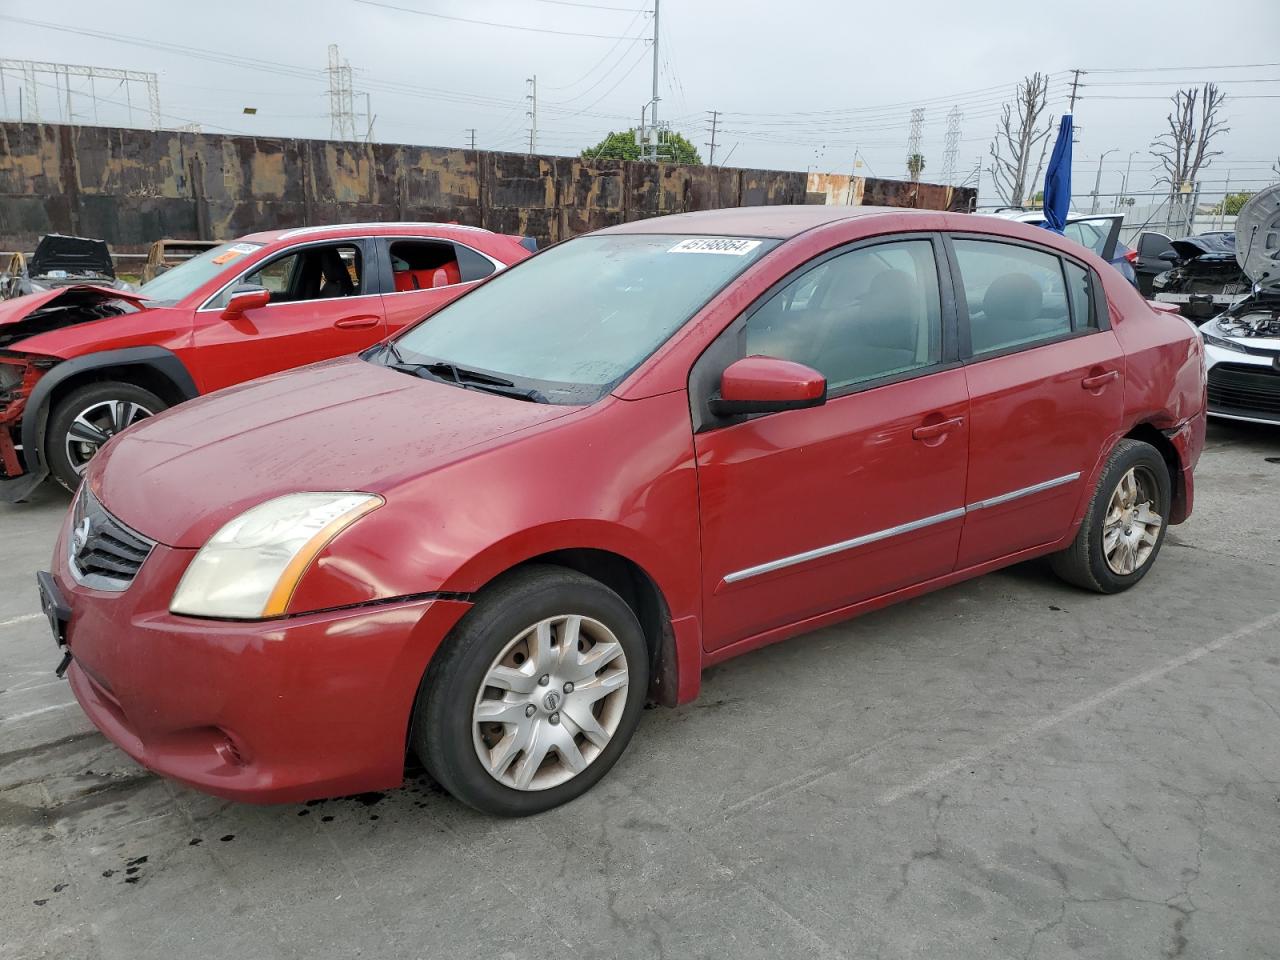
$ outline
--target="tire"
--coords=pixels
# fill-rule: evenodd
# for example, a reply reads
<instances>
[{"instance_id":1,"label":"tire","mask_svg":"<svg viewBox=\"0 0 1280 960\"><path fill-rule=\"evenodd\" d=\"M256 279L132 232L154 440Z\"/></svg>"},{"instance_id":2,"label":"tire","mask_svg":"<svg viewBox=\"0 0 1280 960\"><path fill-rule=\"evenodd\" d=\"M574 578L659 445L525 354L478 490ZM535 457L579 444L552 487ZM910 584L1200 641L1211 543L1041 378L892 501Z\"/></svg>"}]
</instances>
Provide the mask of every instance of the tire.
<instances>
[{"instance_id":1,"label":"tire","mask_svg":"<svg viewBox=\"0 0 1280 960\"><path fill-rule=\"evenodd\" d=\"M538 813L575 799L599 781L623 753L638 723L648 687L648 648L636 615L615 592L581 573L551 565L530 565L504 576L487 588L441 646L423 680L413 718L411 739L416 752L434 779L460 801L488 814L516 817ZM579 641L568 649L560 641L576 635ZM505 688L491 686L498 670ZM625 686L619 686L618 671L625 673ZM581 618L576 631L571 619Z\"/></svg>"},{"instance_id":2,"label":"tire","mask_svg":"<svg viewBox=\"0 0 1280 960\"><path fill-rule=\"evenodd\" d=\"M168 405L153 393L130 383L110 381L88 383L73 390L56 404L48 423L45 441L45 460L54 479L67 490L74 492L79 485L82 473L89 460L109 437L139 420L163 411ZM79 443L70 435L73 429L85 439Z\"/></svg>"},{"instance_id":3,"label":"tire","mask_svg":"<svg viewBox=\"0 0 1280 960\"><path fill-rule=\"evenodd\" d=\"M1171 502L1171 480L1167 463L1153 446L1137 440L1122 439L1116 446L1102 473L1072 546L1050 557L1055 574L1069 583L1095 592L1110 594L1127 590L1141 580L1153 566L1164 540ZM1134 481L1132 498L1120 487L1130 479Z\"/></svg>"}]
</instances>

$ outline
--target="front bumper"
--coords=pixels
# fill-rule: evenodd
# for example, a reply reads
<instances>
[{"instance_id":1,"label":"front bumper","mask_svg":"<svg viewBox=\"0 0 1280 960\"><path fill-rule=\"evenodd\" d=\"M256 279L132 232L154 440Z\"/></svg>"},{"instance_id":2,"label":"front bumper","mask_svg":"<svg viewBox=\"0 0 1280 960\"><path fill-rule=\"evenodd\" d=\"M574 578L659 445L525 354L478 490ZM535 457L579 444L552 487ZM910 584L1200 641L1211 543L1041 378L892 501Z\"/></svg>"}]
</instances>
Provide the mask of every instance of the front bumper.
<instances>
[{"instance_id":1,"label":"front bumper","mask_svg":"<svg viewBox=\"0 0 1280 960\"><path fill-rule=\"evenodd\" d=\"M65 528L56 547L52 573L71 610L66 640L73 659L68 674L76 699L99 730L140 764L162 775L224 798L261 803L296 801L393 787L402 781L407 736L415 694L431 655L470 604L458 600L409 599L262 622L214 621L171 615L166 606L194 551L156 546L129 588L121 592L96 591L77 582L66 563Z\"/></svg>"},{"instance_id":2,"label":"front bumper","mask_svg":"<svg viewBox=\"0 0 1280 960\"><path fill-rule=\"evenodd\" d=\"M1205 348L1208 371L1208 414L1214 417L1252 422L1280 424L1280 353L1241 353L1206 343Z\"/></svg>"}]
</instances>

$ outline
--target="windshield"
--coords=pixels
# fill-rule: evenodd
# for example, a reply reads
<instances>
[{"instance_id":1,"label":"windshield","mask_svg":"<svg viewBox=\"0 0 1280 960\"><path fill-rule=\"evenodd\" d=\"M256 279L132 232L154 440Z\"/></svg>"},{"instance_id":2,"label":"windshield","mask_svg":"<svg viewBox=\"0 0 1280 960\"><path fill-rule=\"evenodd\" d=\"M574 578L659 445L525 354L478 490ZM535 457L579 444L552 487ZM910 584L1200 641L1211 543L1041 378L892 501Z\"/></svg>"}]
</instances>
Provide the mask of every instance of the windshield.
<instances>
[{"instance_id":1,"label":"windshield","mask_svg":"<svg viewBox=\"0 0 1280 960\"><path fill-rule=\"evenodd\" d=\"M402 361L415 365L441 362L506 378L517 386L536 390L542 399L555 403L588 403L600 398L652 353L731 280L777 244L777 240L661 235L585 235L553 248L530 261L496 276L394 341Z\"/></svg>"},{"instance_id":2,"label":"windshield","mask_svg":"<svg viewBox=\"0 0 1280 960\"><path fill-rule=\"evenodd\" d=\"M140 287L139 292L158 304L173 304L185 298L220 273L227 267L259 249L264 244L245 241L238 241L219 245L167 270Z\"/></svg>"}]
</instances>

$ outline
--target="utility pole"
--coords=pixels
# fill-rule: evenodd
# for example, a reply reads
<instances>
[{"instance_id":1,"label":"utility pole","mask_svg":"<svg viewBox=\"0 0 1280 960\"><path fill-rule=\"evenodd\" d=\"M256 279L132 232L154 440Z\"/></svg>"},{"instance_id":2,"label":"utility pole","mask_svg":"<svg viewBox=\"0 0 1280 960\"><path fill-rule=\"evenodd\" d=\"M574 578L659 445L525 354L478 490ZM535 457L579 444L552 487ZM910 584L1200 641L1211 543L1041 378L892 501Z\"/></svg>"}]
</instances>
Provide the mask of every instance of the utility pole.
<instances>
[{"instance_id":1,"label":"utility pole","mask_svg":"<svg viewBox=\"0 0 1280 960\"><path fill-rule=\"evenodd\" d=\"M470 150L474 152L476 149L476 128L466 128L469 135L470 145Z\"/></svg>"},{"instance_id":2,"label":"utility pole","mask_svg":"<svg viewBox=\"0 0 1280 960\"><path fill-rule=\"evenodd\" d=\"M941 181L948 185L954 185L960 137L961 131L960 127L963 116L958 104L950 110L947 119L947 125Z\"/></svg>"},{"instance_id":3,"label":"utility pole","mask_svg":"<svg viewBox=\"0 0 1280 960\"><path fill-rule=\"evenodd\" d=\"M1131 171L1132 159L1139 151L1131 151L1129 154L1125 172L1122 182L1120 194L1113 206L1113 212L1119 211L1120 202L1127 197L1129 180Z\"/></svg>"},{"instance_id":4,"label":"utility pole","mask_svg":"<svg viewBox=\"0 0 1280 960\"><path fill-rule=\"evenodd\" d=\"M1112 152L1118 152L1118 148L1112 148L1102 153L1099 159L1097 172L1094 187L1092 194L1091 214L1098 214L1099 204L1099 196L1100 180L1102 169L1103 161L1108 154Z\"/></svg>"},{"instance_id":5,"label":"utility pole","mask_svg":"<svg viewBox=\"0 0 1280 960\"><path fill-rule=\"evenodd\" d=\"M907 179L916 182L919 178L918 173L912 173L913 158L920 153L924 108L913 108L911 112L909 143L907 153Z\"/></svg>"},{"instance_id":6,"label":"utility pole","mask_svg":"<svg viewBox=\"0 0 1280 960\"><path fill-rule=\"evenodd\" d=\"M1068 113L1074 114L1074 108L1077 97L1077 88L1079 84L1079 78L1085 71L1078 69L1072 69L1073 77L1071 86L1070 103Z\"/></svg>"},{"instance_id":7,"label":"utility pole","mask_svg":"<svg viewBox=\"0 0 1280 960\"><path fill-rule=\"evenodd\" d=\"M529 155L536 153L537 135L537 89L536 74L528 80L531 91L526 97L531 103L531 108L527 114L531 120L529 139Z\"/></svg>"},{"instance_id":8,"label":"utility pole","mask_svg":"<svg viewBox=\"0 0 1280 960\"><path fill-rule=\"evenodd\" d=\"M705 144L709 147L709 153L708 166L713 166L714 162L716 143L716 138L718 115L718 111L708 111L711 115L710 140L709 144Z\"/></svg>"},{"instance_id":9,"label":"utility pole","mask_svg":"<svg viewBox=\"0 0 1280 960\"><path fill-rule=\"evenodd\" d=\"M658 160L658 136L659 68L659 0L654 0L653 38L652 43L652 104L649 116L651 129L652 152L654 161Z\"/></svg>"},{"instance_id":10,"label":"utility pole","mask_svg":"<svg viewBox=\"0 0 1280 960\"><path fill-rule=\"evenodd\" d=\"M1225 179L1223 198L1219 206L1219 223L1218 225L1220 230L1225 227L1225 219L1226 213L1225 211L1227 200L1230 195L1230 187L1231 171L1228 171Z\"/></svg>"}]
</instances>

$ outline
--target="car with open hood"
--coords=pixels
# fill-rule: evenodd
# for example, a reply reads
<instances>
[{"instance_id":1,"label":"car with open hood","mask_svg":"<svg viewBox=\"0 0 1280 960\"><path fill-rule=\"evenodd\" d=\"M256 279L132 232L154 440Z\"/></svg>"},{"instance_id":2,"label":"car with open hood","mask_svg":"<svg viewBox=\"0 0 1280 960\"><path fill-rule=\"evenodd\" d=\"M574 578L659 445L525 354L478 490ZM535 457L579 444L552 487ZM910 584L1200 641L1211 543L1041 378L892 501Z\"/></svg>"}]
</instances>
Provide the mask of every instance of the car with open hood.
<instances>
[{"instance_id":1,"label":"car with open hood","mask_svg":"<svg viewBox=\"0 0 1280 960\"><path fill-rule=\"evenodd\" d=\"M456 224L380 223L312 227L256 233L208 249L155 276L135 292L105 286L106 277L84 272L111 268L102 242L46 237L40 248L49 254L76 255L84 267L20 297L0 302L0 500L22 500L48 473L71 491L103 442L131 424L191 398L280 370L359 351L433 312L483 278L530 255L532 241Z\"/></svg>"},{"instance_id":2,"label":"car with open hood","mask_svg":"<svg viewBox=\"0 0 1280 960\"><path fill-rule=\"evenodd\" d=\"M1237 217L1233 258L1242 277L1248 277L1247 293L1234 295L1228 308L1200 325L1200 332L1206 344L1209 415L1224 419L1280 424L1280 184L1252 196Z\"/></svg>"},{"instance_id":3,"label":"car with open hood","mask_svg":"<svg viewBox=\"0 0 1280 960\"><path fill-rule=\"evenodd\" d=\"M1188 321L1150 305L1103 259L1050 231L990 217L868 207L777 206L709 211L629 223L561 243L483 282L424 322L366 351L231 388L152 417L113 438L91 462L39 584L64 672L79 703L101 732L149 769L215 795L257 802L301 800L398 786L410 750L455 797L491 814L526 815L571 800L596 783L622 755L648 701L675 706L696 698L703 668L773 642L1029 558L1047 555L1067 582L1108 594L1135 587L1153 568L1168 528L1189 516L1204 430L1204 344Z\"/></svg>"}]
</instances>

